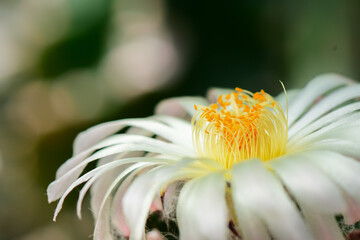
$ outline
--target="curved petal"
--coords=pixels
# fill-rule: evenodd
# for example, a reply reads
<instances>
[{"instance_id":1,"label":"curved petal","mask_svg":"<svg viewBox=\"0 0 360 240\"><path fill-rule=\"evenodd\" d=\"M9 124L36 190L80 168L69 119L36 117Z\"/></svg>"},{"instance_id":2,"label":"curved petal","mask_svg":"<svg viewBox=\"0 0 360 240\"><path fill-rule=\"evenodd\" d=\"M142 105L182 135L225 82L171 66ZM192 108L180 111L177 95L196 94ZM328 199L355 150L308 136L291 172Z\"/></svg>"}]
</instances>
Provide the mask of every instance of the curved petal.
<instances>
[{"instance_id":1,"label":"curved petal","mask_svg":"<svg viewBox=\"0 0 360 240\"><path fill-rule=\"evenodd\" d=\"M314 103L316 99L317 99L327 92L338 87L348 84L352 83L351 80L339 75L335 74L325 74L318 76L309 82L301 92L297 96L294 100L289 106L289 116L288 123L290 127L293 124L295 120L297 120L310 105Z\"/></svg>"},{"instance_id":2,"label":"curved petal","mask_svg":"<svg viewBox=\"0 0 360 240\"><path fill-rule=\"evenodd\" d=\"M66 188L59 201L56 208L53 220L55 221L57 216L61 209L64 201L67 195L77 186L85 182L89 181L93 177L97 178L101 176L103 174L119 166L130 163L148 163L165 164L169 163L169 161L165 159L157 158L146 158L142 157L140 158L130 158L114 161L96 168L91 171L88 172L75 181L69 186ZM50 193L47 194L50 195Z\"/></svg>"},{"instance_id":3,"label":"curved petal","mask_svg":"<svg viewBox=\"0 0 360 240\"><path fill-rule=\"evenodd\" d=\"M209 105L209 103L205 98L201 97L178 97L174 98L166 99L162 101L156 106L155 113L157 114L161 114L173 116L182 118L186 116L187 115L192 116L195 112L194 105L201 105L205 106Z\"/></svg>"},{"instance_id":4,"label":"curved petal","mask_svg":"<svg viewBox=\"0 0 360 240\"><path fill-rule=\"evenodd\" d=\"M190 148L186 148L175 144L162 141L152 138L145 136L129 134L116 134L106 138L95 145L75 155L71 158L67 160L64 164L61 165L56 174L56 178L59 178L64 175L70 170L72 169L87 157L93 152L100 149L114 145L119 144L129 144L131 143L136 144L140 144L144 143L154 145L158 144L166 147L164 144L178 151L185 152L193 152ZM189 138L184 138L184 135L182 135L183 139L187 139L189 142ZM190 137L191 140L191 134ZM181 131L176 131L179 132Z\"/></svg>"},{"instance_id":5,"label":"curved petal","mask_svg":"<svg viewBox=\"0 0 360 240\"><path fill-rule=\"evenodd\" d=\"M110 212L111 220L114 229L118 232L127 237L129 237L130 233L130 230L126 223L126 222L123 210L123 200L124 196L128 189L128 188L133 181L137 176L139 174L143 174L145 170L146 171L152 170L150 168L148 169L141 169L141 173L140 171L135 171L122 182L120 186L116 191L112 198L112 207ZM154 206L156 207L155 211L157 210L161 210L162 206L161 205L161 201L159 196L156 196L152 204L152 208L155 204L159 204L159 206ZM153 166L150 167L153 168Z\"/></svg>"},{"instance_id":6,"label":"curved petal","mask_svg":"<svg viewBox=\"0 0 360 240\"><path fill-rule=\"evenodd\" d=\"M111 170L104 176L95 181L90 190L91 194L91 196L90 203L92 212L95 219L97 219L98 214L102 203L108 188L109 188L114 181L121 173L124 169L128 167L127 165L122 165L120 166L115 168ZM128 152L130 153L126 153L120 154L123 156L118 157L117 155L113 155L102 159L98 161L98 167L121 158L140 157L144 156L144 152Z\"/></svg>"},{"instance_id":7,"label":"curved petal","mask_svg":"<svg viewBox=\"0 0 360 240\"><path fill-rule=\"evenodd\" d=\"M171 220L176 221L176 209L179 195L182 188L185 182L186 181L177 181L172 183L166 188L166 189L163 195L163 213L166 218Z\"/></svg>"},{"instance_id":8,"label":"curved petal","mask_svg":"<svg viewBox=\"0 0 360 240\"><path fill-rule=\"evenodd\" d=\"M178 130L183 132L184 136L187 139L191 141L191 123L188 121L170 116L162 115L157 115L153 117L153 118L168 125L174 129Z\"/></svg>"},{"instance_id":9,"label":"curved petal","mask_svg":"<svg viewBox=\"0 0 360 240\"><path fill-rule=\"evenodd\" d=\"M289 89L291 90L286 90L286 96L284 92L280 93L279 95L275 97L275 100L279 102L285 112L284 112L286 115L286 111L288 107L288 105L292 104L293 100L297 97L301 90L299 89ZM287 95L287 100L286 98Z\"/></svg>"},{"instance_id":10,"label":"curved petal","mask_svg":"<svg viewBox=\"0 0 360 240\"><path fill-rule=\"evenodd\" d=\"M130 229L130 240L139 240L144 238L145 225L148 213L155 194L163 187L173 181L181 179L185 179L189 177L184 167L193 161L189 159L184 159L176 164L168 166L163 166L141 175L130 186L123 199L123 211Z\"/></svg>"},{"instance_id":11,"label":"curved petal","mask_svg":"<svg viewBox=\"0 0 360 240\"><path fill-rule=\"evenodd\" d=\"M345 102L356 98L360 97L360 85L358 84L349 86L338 89L326 96L317 103L308 111L307 111L305 115L301 117L301 121L294 123L289 129L289 136L291 136L297 132L302 130L306 126L313 121L324 114L339 106Z\"/></svg>"},{"instance_id":12,"label":"curved petal","mask_svg":"<svg viewBox=\"0 0 360 240\"><path fill-rule=\"evenodd\" d=\"M329 177L339 185L343 190L357 201L357 203L360 203L360 173L360 162L348 157L342 155L337 153L326 151L313 151L303 153L304 155L309 157L313 163L326 173Z\"/></svg>"},{"instance_id":13,"label":"curved petal","mask_svg":"<svg viewBox=\"0 0 360 240\"><path fill-rule=\"evenodd\" d=\"M48 198L50 202L55 200L59 198L63 193L66 188L77 178L86 166L89 163L98 159L123 152L134 151L143 151L154 152L170 156L177 157L175 156L182 157L179 155L185 156L189 155L185 153L175 145L160 140L147 138L147 139L138 143L126 144L120 144L111 146L98 151L75 166L66 173L61 177L57 179L49 185L48 190ZM136 136L137 138L141 138L141 136Z\"/></svg>"},{"instance_id":14,"label":"curved petal","mask_svg":"<svg viewBox=\"0 0 360 240\"><path fill-rule=\"evenodd\" d=\"M193 180L185 184L180 193L177 209L177 215L180 234L180 239L187 240L187 239L212 240L225 239L226 237L228 226L228 212L225 197L225 188L226 186L223 174L219 172L215 172L206 176Z\"/></svg>"},{"instance_id":15,"label":"curved petal","mask_svg":"<svg viewBox=\"0 0 360 240\"><path fill-rule=\"evenodd\" d=\"M341 132L353 131L355 134L360 132L360 112L356 112L347 115L340 119L331 123L328 125L299 139L295 139L293 138L289 140L287 144L288 144L289 148L313 143L320 140L328 138L334 138L336 135L341 136ZM346 139L351 140L351 135ZM353 137L358 137L357 135Z\"/></svg>"},{"instance_id":16,"label":"curved petal","mask_svg":"<svg viewBox=\"0 0 360 240\"><path fill-rule=\"evenodd\" d=\"M347 116L352 113L356 111L360 110L360 103L356 102L339 108L327 114L313 122L308 124L307 126L304 125L301 130L295 132L293 128L289 129L289 140L295 141L293 140L299 139L309 134L322 128L335 121L337 121L345 116Z\"/></svg>"},{"instance_id":17,"label":"curved petal","mask_svg":"<svg viewBox=\"0 0 360 240\"><path fill-rule=\"evenodd\" d=\"M94 182L90 189L91 193L90 203L92 212L95 220L98 218L98 214L102 203L108 188L109 188L118 175L122 174L121 173L127 166L122 165L122 166L116 168L112 170L105 176L101 178ZM132 157L139 157L144 156L144 152L125 152L117 155L113 155L103 158L98 161L97 166L100 166L118 159ZM136 127L133 127L126 131L127 134L137 135L149 137L153 136L153 133ZM82 205L81 200L79 195L78 204ZM85 191L84 196L86 193L86 189L83 188L80 193Z\"/></svg>"},{"instance_id":18,"label":"curved petal","mask_svg":"<svg viewBox=\"0 0 360 240\"><path fill-rule=\"evenodd\" d=\"M300 207L305 207L311 211L335 215L347 211L347 204L338 186L319 169L315 166L310 161L306 161L306 157L297 155L289 155L273 161L269 161L269 165L279 176L286 187L295 198Z\"/></svg>"},{"instance_id":19,"label":"curved petal","mask_svg":"<svg viewBox=\"0 0 360 240\"><path fill-rule=\"evenodd\" d=\"M342 216L344 216L344 220L346 224L350 225L354 224L359 221L360 217L360 203L357 203L349 194L345 193L343 193L348 205L348 211Z\"/></svg>"},{"instance_id":20,"label":"curved petal","mask_svg":"<svg viewBox=\"0 0 360 240\"><path fill-rule=\"evenodd\" d=\"M312 142L311 144L303 145L302 148L303 151L330 151L335 152L358 159L360 159L360 145L357 143L360 141L354 141L353 139L345 140L338 138L328 138L324 139Z\"/></svg>"},{"instance_id":21,"label":"curved petal","mask_svg":"<svg viewBox=\"0 0 360 240\"><path fill-rule=\"evenodd\" d=\"M165 138L174 143L183 146L188 147L189 143L181 138L183 133L176 131L170 127L155 120L150 118L144 118L142 119L126 119L103 123L90 128L83 132L79 134L76 138L74 142L74 155L79 153L92 146L106 137L115 133L119 131L128 126L141 128L142 129L147 130L155 134Z\"/></svg>"},{"instance_id":22,"label":"curved petal","mask_svg":"<svg viewBox=\"0 0 360 240\"><path fill-rule=\"evenodd\" d=\"M236 201L235 209L237 217L237 222L241 231L241 239L248 240L271 240L273 239L270 235L268 230L264 222L260 217L255 211L249 209L247 202L239 195L235 195L235 198L237 198L237 203Z\"/></svg>"},{"instance_id":23,"label":"curved petal","mask_svg":"<svg viewBox=\"0 0 360 240\"><path fill-rule=\"evenodd\" d=\"M338 224L336 220L334 215L326 214L319 214L318 212L314 212L313 209L309 209L306 208L302 209L302 210L304 217L305 217L309 227L313 233L316 239L321 240L344 240L344 237Z\"/></svg>"},{"instance_id":24,"label":"curved petal","mask_svg":"<svg viewBox=\"0 0 360 240\"><path fill-rule=\"evenodd\" d=\"M112 211L111 207L113 203L110 196L113 192L118 184L122 181L121 185L119 186L119 190L126 189L129 185L134 177L138 172L151 165L152 164L146 163L135 163L127 168L118 175L111 184L107 190L102 202L96 222L94 232L94 240L112 240L113 236L117 236L119 233L116 231L120 229L120 234L128 236L129 231L126 225L117 226L116 230L113 227L111 221L111 215L110 215ZM127 177L125 176L130 175Z\"/></svg>"},{"instance_id":25,"label":"curved petal","mask_svg":"<svg viewBox=\"0 0 360 240\"><path fill-rule=\"evenodd\" d=\"M247 219L242 218L243 209L247 209L253 213L268 227L271 235L276 239L282 240L293 239L313 239L294 203L287 194L279 180L270 172L266 169L261 161L256 159L252 160L248 160L233 166L232 173L233 180L232 183L233 200L238 218L244 220L239 222L240 227L244 232L248 226ZM252 218L249 222L255 223Z\"/></svg>"}]
</instances>

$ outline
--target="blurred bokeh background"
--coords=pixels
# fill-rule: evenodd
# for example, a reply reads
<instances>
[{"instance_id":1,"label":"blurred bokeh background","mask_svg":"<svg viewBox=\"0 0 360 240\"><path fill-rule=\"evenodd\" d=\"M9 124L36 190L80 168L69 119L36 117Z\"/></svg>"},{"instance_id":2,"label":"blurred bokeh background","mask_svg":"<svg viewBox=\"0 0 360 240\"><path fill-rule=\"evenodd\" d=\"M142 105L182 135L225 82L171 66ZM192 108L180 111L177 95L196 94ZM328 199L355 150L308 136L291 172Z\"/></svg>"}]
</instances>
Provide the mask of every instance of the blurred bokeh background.
<instances>
[{"instance_id":1,"label":"blurred bokeh background","mask_svg":"<svg viewBox=\"0 0 360 240\"><path fill-rule=\"evenodd\" d=\"M72 154L72 142L77 133L97 123L127 117L141 117L151 115L157 102L168 97L186 95L204 95L208 87L215 86L233 88L237 86L254 91L261 89L275 95L281 91L280 79L287 88L304 86L307 81L318 74L326 72L336 72L354 79L360 79L360 2L356 0L299 1L271 0L250 1L232 0L219 1L161 0L0 0L0 239L37 240L48 239L56 240L89 239L93 229L93 223L86 199L83 220L77 220L75 209L76 191L70 195L56 223L51 222L55 204L47 204L46 187L54 179L56 170Z\"/></svg>"}]
</instances>

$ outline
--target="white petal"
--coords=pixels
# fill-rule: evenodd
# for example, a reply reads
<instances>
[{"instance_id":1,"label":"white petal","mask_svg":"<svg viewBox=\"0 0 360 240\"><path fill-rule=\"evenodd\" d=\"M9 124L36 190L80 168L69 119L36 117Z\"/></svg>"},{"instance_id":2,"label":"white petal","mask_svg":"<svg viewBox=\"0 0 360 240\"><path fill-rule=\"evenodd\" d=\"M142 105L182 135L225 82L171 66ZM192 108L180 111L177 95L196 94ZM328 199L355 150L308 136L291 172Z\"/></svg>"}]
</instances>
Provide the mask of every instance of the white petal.
<instances>
[{"instance_id":1,"label":"white petal","mask_svg":"<svg viewBox=\"0 0 360 240\"><path fill-rule=\"evenodd\" d=\"M360 217L360 203L357 203L349 194L345 193L343 193L348 205L348 211L342 216L344 216L344 220L346 224L350 225L354 224L359 221Z\"/></svg>"},{"instance_id":2,"label":"white petal","mask_svg":"<svg viewBox=\"0 0 360 240\"><path fill-rule=\"evenodd\" d=\"M342 117L338 120L333 122L326 126L299 139L292 138L292 139L287 142L289 143L287 143L289 147L298 146L309 144L312 144L317 141L328 138L332 138L336 137L336 133L340 133L343 131L347 131L351 130L355 134L360 132L360 114L359 112L355 112ZM341 137L341 134L337 135Z\"/></svg>"},{"instance_id":3,"label":"white petal","mask_svg":"<svg viewBox=\"0 0 360 240\"><path fill-rule=\"evenodd\" d=\"M94 182L90 189L91 195L90 203L92 212L95 219L97 219L98 213L100 209L101 204L106 192L106 191L119 174L126 168L129 166L125 165L122 165L120 166L115 168L111 170L104 176L100 178L96 181L94 179ZM133 154L137 154L133 156L128 156L128 153L121 153L119 158L117 155L113 155L103 158L102 159L98 161L97 166L98 167L122 158L126 158L126 156L131 157L140 157L144 155L144 153L140 152L130 152ZM82 190L80 192L81 195L84 190L85 185ZM80 195L79 197L78 201L79 203Z\"/></svg>"},{"instance_id":4,"label":"white petal","mask_svg":"<svg viewBox=\"0 0 360 240\"><path fill-rule=\"evenodd\" d=\"M182 188L184 184L184 181L178 181L171 183L166 189L163 195L163 213L165 217L171 219L175 221L176 219L176 209L179 195Z\"/></svg>"},{"instance_id":5,"label":"white petal","mask_svg":"<svg viewBox=\"0 0 360 240\"><path fill-rule=\"evenodd\" d=\"M97 219L98 213L108 188L109 188L114 181L121 173L124 169L128 167L127 165L122 165L120 166L115 168L108 172L107 174L96 181L91 188L91 199L90 205L91 203L91 208L94 218ZM117 160L123 158L137 157L141 157L145 154L142 152L128 152L130 153L125 153L119 154L122 156L114 155L99 160L98 165L99 166L106 164L115 160Z\"/></svg>"},{"instance_id":6,"label":"white petal","mask_svg":"<svg viewBox=\"0 0 360 240\"><path fill-rule=\"evenodd\" d=\"M107 200L102 207L99 213L99 215L97 219L96 218L95 228L93 236L93 240L113 240L113 236L109 219L109 215L111 204L110 200Z\"/></svg>"},{"instance_id":7,"label":"white petal","mask_svg":"<svg viewBox=\"0 0 360 240\"><path fill-rule=\"evenodd\" d=\"M126 223L124 214L123 209L123 200L124 196L130 185L137 176L137 175L142 174L146 171L148 171L155 166L151 166L145 169L141 169L141 173L140 171L135 171L128 176L121 184L119 188L117 189L115 194L112 197L112 204L111 213L110 211L112 225L115 230L123 235L127 237L130 235L130 230ZM156 196L152 204L152 211L160 210L162 209L162 205L161 201L160 196Z\"/></svg>"},{"instance_id":8,"label":"white petal","mask_svg":"<svg viewBox=\"0 0 360 240\"><path fill-rule=\"evenodd\" d=\"M159 164L163 163L168 163L170 162L165 159L153 158L146 158L143 157L139 158L131 158L114 161L96 168L91 171L88 172L75 181L66 188L59 201L57 205L57 207L55 211L53 220L55 221L57 216L61 209L64 201L67 195L77 186L87 181L93 177L98 177L107 172L115 168L124 164L141 162L139 163L159 163ZM49 191L53 190L51 189L48 188L48 190ZM52 194L48 192L48 195L48 196Z\"/></svg>"},{"instance_id":9,"label":"white petal","mask_svg":"<svg viewBox=\"0 0 360 240\"><path fill-rule=\"evenodd\" d=\"M63 164L58 170L56 174L56 179L62 176L78 164L87 157L93 152L98 149L105 148L105 147L117 144L132 143L136 144L140 143L149 143L153 145L157 144L165 146L164 144L172 144L173 148L177 149L176 151L192 153L192 148L186 148L175 144L162 142L158 140L146 136L127 134L116 134L105 139L101 141L95 145L75 155ZM184 134L181 134L181 136L184 140ZM189 137L185 140L189 141ZM176 132L180 132L179 130ZM166 145L169 146L171 145Z\"/></svg>"},{"instance_id":10,"label":"white petal","mask_svg":"<svg viewBox=\"0 0 360 240\"><path fill-rule=\"evenodd\" d=\"M360 145L357 143L360 141L353 141L353 139L348 140L344 140L337 138L328 138L316 141L315 141L302 147L303 151L320 151L324 150L327 151L331 151L339 153L359 159L360 157Z\"/></svg>"},{"instance_id":11,"label":"white petal","mask_svg":"<svg viewBox=\"0 0 360 240\"><path fill-rule=\"evenodd\" d=\"M72 169L93 153L96 149L95 147L93 148L92 148L85 150L82 152L74 156L69 159L59 167L56 173L56 179L57 179L68 173L68 171ZM50 199L49 197L49 203L57 199ZM82 171L82 170L77 174L79 175Z\"/></svg>"},{"instance_id":12,"label":"white petal","mask_svg":"<svg viewBox=\"0 0 360 240\"><path fill-rule=\"evenodd\" d=\"M171 156L180 156L178 155L186 156L187 154L179 150L178 146L158 140L149 138L141 143L127 144L121 144L108 147L104 149L98 151L75 166L62 176L50 184L48 188L48 198L50 202L55 200L59 198L63 193L66 188L77 178L89 162L105 157L127 151L143 151L154 152L163 154ZM141 137L140 135L135 137Z\"/></svg>"},{"instance_id":13,"label":"white petal","mask_svg":"<svg viewBox=\"0 0 360 240\"><path fill-rule=\"evenodd\" d=\"M77 202L77 208L76 206L77 211L77 215L80 220L82 218L82 214L81 213L83 200L86 194L90 188L98 179L98 177L92 177L91 179L87 181L83 188L81 190L79 194L79 196ZM97 216L97 213L93 215ZM95 218L96 220L96 217Z\"/></svg>"},{"instance_id":14,"label":"white petal","mask_svg":"<svg viewBox=\"0 0 360 240\"><path fill-rule=\"evenodd\" d=\"M358 145L359 148L358 142L359 144L360 140L360 119L357 119L353 121L351 120L347 123L334 128L326 132L325 132L320 136L319 137L317 141L318 141L322 139L335 139L352 142L354 144ZM354 116L355 118L360 115Z\"/></svg>"},{"instance_id":15,"label":"white petal","mask_svg":"<svg viewBox=\"0 0 360 240\"><path fill-rule=\"evenodd\" d=\"M165 186L170 182L188 177L186 173L183 169L183 167L191 162L188 160L183 160L176 165L160 167L147 173L143 174L134 181L129 188L125 195L123 199L123 208L124 214L127 220L128 225L130 229L130 240L139 240L144 238L145 225L149 210L153 199L155 195L160 189L160 188Z\"/></svg>"},{"instance_id":16,"label":"white petal","mask_svg":"<svg viewBox=\"0 0 360 240\"><path fill-rule=\"evenodd\" d=\"M286 156L274 161L269 161L269 165L279 176L286 187L295 198L300 207L304 207L314 212L326 213L330 213L334 215L347 211L347 204L338 186L333 183L322 171L309 161L305 161L306 157L297 155L289 155L291 156Z\"/></svg>"},{"instance_id":17,"label":"white petal","mask_svg":"<svg viewBox=\"0 0 360 240\"><path fill-rule=\"evenodd\" d=\"M137 163L129 167L119 174L119 176L115 179L107 190L101 205L98 218L96 221L94 232L94 240L113 240L112 235L113 235L112 231L111 220L111 213L112 211L111 206L112 202L110 196L113 191L120 181L122 181L129 173L131 178L141 170L145 167L149 166L149 163ZM119 188L127 188L129 182L126 178L122 183ZM126 226L122 226L123 228L121 234L126 234Z\"/></svg>"},{"instance_id":18,"label":"white petal","mask_svg":"<svg viewBox=\"0 0 360 240\"><path fill-rule=\"evenodd\" d=\"M94 177L86 183L84 187L81 189L78 200L77 205L77 213L79 218L81 218L81 205L86 193L93 184L92 191L93 192L91 200L92 210L96 219L98 213L100 205L96 204L102 201L103 196L105 193L107 188L116 177L126 166L121 166L112 170L98 180L98 179ZM98 166L100 166L106 163L113 161L117 159L133 157L139 157L145 154L142 152L126 152L121 154L108 156L100 160ZM104 141L96 146L99 148L113 144L121 142L121 140L126 140L126 136L117 135L119 136L114 136L106 140L107 144L102 144L106 141ZM129 140L131 143L131 135L127 135L129 136Z\"/></svg>"},{"instance_id":19,"label":"white petal","mask_svg":"<svg viewBox=\"0 0 360 240\"><path fill-rule=\"evenodd\" d=\"M95 221L98 217L99 211L107 190L111 185L116 178L127 166L120 166L108 172L106 175L95 181L91 188L91 199L90 203L92 212L95 219ZM97 166L100 166L118 159L124 158L135 157L139 157L144 156L144 152L125 152L117 155L113 155L103 158L99 160ZM153 133L136 127L133 127L126 131L127 134L140 135L149 137L153 136ZM81 192L84 190L82 188ZM79 203L80 196L78 201Z\"/></svg>"},{"instance_id":20,"label":"white petal","mask_svg":"<svg viewBox=\"0 0 360 240\"><path fill-rule=\"evenodd\" d=\"M287 106L288 108L287 103L288 105L292 104L293 100L297 97L300 92L300 89L289 89L291 90L286 90L287 95L284 94L286 93L283 92L276 97L275 96L275 100L279 102L286 114ZM286 95L287 96L287 100L286 97Z\"/></svg>"},{"instance_id":21,"label":"white petal","mask_svg":"<svg viewBox=\"0 0 360 240\"><path fill-rule=\"evenodd\" d=\"M176 130L180 133L182 133L182 138L189 143L187 147L188 149L192 149L192 134L191 123L182 119L176 118L169 116L161 115L157 115L153 118L168 125L175 130Z\"/></svg>"},{"instance_id":22,"label":"white petal","mask_svg":"<svg viewBox=\"0 0 360 240\"><path fill-rule=\"evenodd\" d=\"M239 204L243 210L247 208L261 219L269 229L271 235L276 239L282 240L293 239L297 239L301 240L306 239L312 239L312 238L301 216L294 203L286 193L282 185L274 175L266 169L261 161L255 159L242 162L233 166L232 173L233 180L232 185L232 190L235 209L237 209ZM246 229L247 227L246 218L244 222L240 222L240 229ZM238 218L241 218L242 211L237 211Z\"/></svg>"},{"instance_id":23,"label":"white petal","mask_svg":"<svg viewBox=\"0 0 360 240\"><path fill-rule=\"evenodd\" d=\"M329 175L339 186L359 203L360 203L360 167L360 162L355 160L333 152L325 151L315 151L311 152L302 153L307 156L321 169Z\"/></svg>"},{"instance_id":24,"label":"white petal","mask_svg":"<svg viewBox=\"0 0 360 240\"><path fill-rule=\"evenodd\" d=\"M155 112L157 114L162 114L174 116L179 117L181 118L186 116L187 115L192 116L195 112L194 105L201 105L205 106L209 105L209 103L205 98L201 97L178 97L176 98L172 98L161 101L156 107Z\"/></svg>"},{"instance_id":25,"label":"white petal","mask_svg":"<svg viewBox=\"0 0 360 240\"><path fill-rule=\"evenodd\" d=\"M320 97L327 92L340 86L351 83L352 81L342 76L335 74L324 74L317 77L310 81L306 86L297 96L294 100L289 106L289 117L288 122L289 126L293 124L296 119L312 104L313 104L316 99Z\"/></svg>"},{"instance_id":26,"label":"white petal","mask_svg":"<svg viewBox=\"0 0 360 240\"><path fill-rule=\"evenodd\" d=\"M215 173L193 180L185 184L182 190L181 190L178 202L177 213L180 235L180 239L184 240L191 239L217 240L226 238L228 227L228 221L227 207L225 197L225 180L222 173Z\"/></svg>"},{"instance_id":27,"label":"white petal","mask_svg":"<svg viewBox=\"0 0 360 240\"><path fill-rule=\"evenodd\" d=\"M122 182L119 188L117 189L112 201L112 208L110 213L109 214L111 217L111 221L114 226L114 228L122 234L126 236L127 238L130 234L130 230L126 223L126 222L123 210L123 199L124 195L128 189L128 188L135 178L138 173L139 172L134 172Z\"/></svg>"},{"instance_id":28,"label":"white petal","mask_svg":"<svg viewBox=\"0 0 360 240\"><path fill-rule=\"evenodd\" d=\"M264 222L256 213L256 212L249 208L248 203L244 200L240 194L238 194L233 197L238 199L235 205L235 209L237 218L238 225L240 226L242 239L247 240L270 240L273 238L269 234L269 232Z\"/></svg>"},{"instance_id":29,"label":"white petal","mask_svg":"<svg viewBox=\"0 0 360 240\"><path fill-rule=\"evenodd\" d=\"M322 99L316 104L303 116L302 116L300 120L292 125L289 129L289 136L291 136L297 132L302 130L306 126L313 121L324 114L346 102L352 99L360 97L360 85L356 84L342 88L333 92Z\"/></svg>"},{"instance_id":30,"label":"white petal","mask_svg":"<svg viewBox=\"0 0 360 240\"><path fill-rule=\"evenodd\" d=\"M159 121L164 123L177 130L186 131L184 130L191 132L191 123L188 121L170 116L162 115L157 115L152 118L159 120L157 121Z\"/></svg>"},{"instance_id":31,"label":"white petal","mask_svg":"<svg viewBox=\"0 0 360 240\"><path fill-rule=\"evenodd\" d=\"M308 225L313 233L316 239L321 240L343 240L344 238L343 234L342 233L336 220L334 215L324 215L320 214L317 212L313 212L313 209L308 209L304 208L303 211L304 217L306 218Z\"/></svg>"},{"instance_id":32,"label":"white petal","mask_svg":"<svg viewBox=\"0 0 360 240\"><path fill-rule=\"evenodd\" d=\"M360 109L360 103L356 102L339 108L329 113L315 121L311 123L306 126L305 125L300 129L302 130L296 130L295 132L295 128L290 128L289 130L288 137L289 135L289 140L296 141L296 139L299 139L313 132L322 128L335 121L339 120L339 119L349 115L351 113L356 111ZM296 123L300 123L303 121L300 121Z\"/></svg>"},{"instance_id":33,"label":"white petal","mask_svg":"<svg viewBox=\"0 0 360 240\"><path fill-rule=\"evenodd\" d=\"M106 175L102 173L99 173L95 175L88 181L86 183L81 190L77 201L77 215L81 220L81 213L82 203L84 198L91 186L92 188L91 209L93 213L95 219L96 219L101 206L100 204L104 198L106 191L119 174L120 173L125 169L129 167L129 165L122 165L114 168L108 171L107 171ZM101 187L101 189L98 188Z\"/></svg>"},{"instance_id":34,"label":"white petal","mask_svg":"<svg viewBox=\"0 0 360 240\"><path fill-rule=\"evenodd\" d=\"M106 137L115 133L128 126L136 127L144 129L154 133L167 139L172 142L182 146L188 146L189 143L182 139L181 136L182 136L181 132L175 130L161 123L150 118L144 119L126 119L109 122L97 125L79 134L76 138L74 142L74 154L77 154L92 146L98 142Z\"/></svg>"}]
</instances>

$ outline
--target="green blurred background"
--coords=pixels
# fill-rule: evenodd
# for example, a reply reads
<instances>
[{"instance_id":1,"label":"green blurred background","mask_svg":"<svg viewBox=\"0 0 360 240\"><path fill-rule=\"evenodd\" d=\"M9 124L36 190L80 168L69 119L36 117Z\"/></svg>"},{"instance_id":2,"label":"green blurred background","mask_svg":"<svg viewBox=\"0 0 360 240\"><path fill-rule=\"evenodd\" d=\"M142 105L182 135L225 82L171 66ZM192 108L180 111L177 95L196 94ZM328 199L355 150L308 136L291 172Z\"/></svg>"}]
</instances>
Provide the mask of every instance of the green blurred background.
<instances>
[{"instance_id":1,"label":"green blurred background","mask_svg":"<svg viewBox=\"0 0 360 240\"><path fill-rule=\"evenodd\" d=\"M81 221L77 219L75 211L76 190L70 195L56 223L51 222L55 204L47 204L46 187L54 179L56 170L72 154L72 142L77 133L97 123L127 117L141 117L151 115L157 102L168 97L186 95L204 95L208 87L215 86L233 88L237 86L254 91L261 89L275 95L281 91L280 79L287 88L302 87L312 77L325 72L336 72L354 79L360 79L360 27L360 2L356 0L339 1L333 0L322 1L268 0L251 1L231 0L220 1L160 0L0 0L0 239L43 240L90 239L93 228L93 223L87 197Z\"/></svg>"}]
</instances>

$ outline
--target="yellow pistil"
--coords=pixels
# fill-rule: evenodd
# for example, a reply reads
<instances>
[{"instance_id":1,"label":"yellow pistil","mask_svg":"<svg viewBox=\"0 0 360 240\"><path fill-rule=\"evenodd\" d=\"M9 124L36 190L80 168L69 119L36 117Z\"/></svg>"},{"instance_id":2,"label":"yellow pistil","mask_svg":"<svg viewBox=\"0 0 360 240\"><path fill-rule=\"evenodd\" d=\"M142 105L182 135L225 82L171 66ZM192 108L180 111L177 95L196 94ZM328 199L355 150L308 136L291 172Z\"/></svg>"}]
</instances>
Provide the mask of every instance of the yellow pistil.
<instances>
[{"instance_id":1,"label":"yellow pistil","mask_svg":"<svg viewBox=\"0 0 360 240\"><path fill-rule=\"evenodd\" d=\"M287 137L287 119L280 104L274 100L271 96L263 91L253 93L236 87L235 91L224 96L220 95L216 104L205 106L195 105L196 112L192 119L193 137L193 144L198 156L208 158L214 159L223 165L226 169L230 169L232 165L247 159L258 158L264 161L283 155L285 152Z\"/></svg>"}]
</instances>

